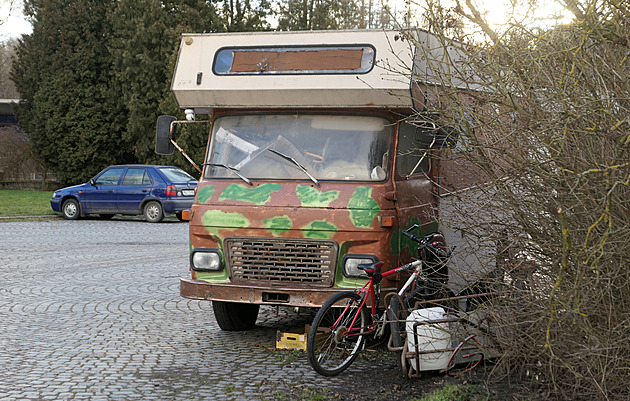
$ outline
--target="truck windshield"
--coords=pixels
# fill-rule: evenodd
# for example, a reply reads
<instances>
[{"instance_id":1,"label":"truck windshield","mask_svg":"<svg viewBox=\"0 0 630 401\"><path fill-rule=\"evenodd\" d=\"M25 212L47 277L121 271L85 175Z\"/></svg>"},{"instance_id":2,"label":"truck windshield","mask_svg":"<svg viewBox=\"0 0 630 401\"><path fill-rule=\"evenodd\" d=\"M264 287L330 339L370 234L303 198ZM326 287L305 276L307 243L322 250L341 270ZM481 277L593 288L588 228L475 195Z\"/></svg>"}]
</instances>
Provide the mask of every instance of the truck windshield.
<instances>
[{"instance_id":1,"label":"truck windshield","mask_svg":"<svg viewBox=\"0 0 630 401\"><path fill-rule=\"evenodd\" d=\"M381 181L386 179L389 173L389 163L394 125L384 118L368 116L316 115L300 115L231 115L218 118L213 125L211 145L206 162L205 177L239 178L235 173L234 169L241 175L249 179L277 179L310 180L314 177L317 181L336 180Z\"/></svg>"}]
</instances>

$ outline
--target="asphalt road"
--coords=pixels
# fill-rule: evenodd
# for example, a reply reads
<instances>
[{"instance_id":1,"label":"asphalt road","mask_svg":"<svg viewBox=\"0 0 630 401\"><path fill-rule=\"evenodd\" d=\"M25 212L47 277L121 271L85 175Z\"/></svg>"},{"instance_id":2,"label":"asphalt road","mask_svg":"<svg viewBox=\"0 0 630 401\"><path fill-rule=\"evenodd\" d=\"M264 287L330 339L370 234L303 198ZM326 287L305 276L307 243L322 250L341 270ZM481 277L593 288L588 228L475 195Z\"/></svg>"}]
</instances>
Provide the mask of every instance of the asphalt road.
<instances>
[{"instance_id":1,"label":"asphalt road","mask_svg":"<svg viewBox=\"0 0 630 401\"><path fill-rule=\"evenodd\" d=\"M222 332L216 324L210 303L180 298L178 290L179 276L187 276L188 255L187 224L174 221L152 224L137 220L88 220L70 221L55 219L42 222L0 222L0 400L277 400L306 399L320 393L331 399L344 399L344 389L354 385L356 375L370 376L382 368L373 358L356 362L346 373L334 378L325 378L316 374L309 366L304 353L275 349L275 333L302 327L313 318L313 311L267 308L262 309L256 328L245 332ZM385 368L392 369L391 359Z\"/></svg>"}]
</instances>

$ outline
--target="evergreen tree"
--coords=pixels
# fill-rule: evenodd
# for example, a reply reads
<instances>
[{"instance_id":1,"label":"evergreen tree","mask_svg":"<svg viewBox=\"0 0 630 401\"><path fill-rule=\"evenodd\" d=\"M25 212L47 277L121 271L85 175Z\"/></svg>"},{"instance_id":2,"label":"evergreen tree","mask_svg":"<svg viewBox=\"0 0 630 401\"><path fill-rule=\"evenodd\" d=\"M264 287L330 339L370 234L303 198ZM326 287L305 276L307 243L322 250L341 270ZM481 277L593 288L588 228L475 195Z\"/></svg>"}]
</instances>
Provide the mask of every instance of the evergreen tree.
<instances>
[{"instance_id":1,"label":"evergreen tree","mask_svg":"<svg viewBox=\"0 0 630 401\"><path fill-rule=\"evenodd\" d=\"M25 5L26 14L34 20L33 33L24 37L18 45L16 61L12 71L12 78L16 85L23 101L16 113L22 126L29 135L34 150L62 183L84 181L112 162L135 161L121 132L122 122L117 102L110 90L112 75L109 49L106 42L112 32L104 17L113 1L101 0L77 0L70 2L59 0L26 0Z\"/></svg>"},{"instance_id":2,"label":"evergreen tree","mask_svg":"<svg viewBox=\"0 0 630 401\"><path fill-rule=\"evenodd\" d=\"M176 164L193 173L192 167L181 156L169 157L158 156L153 152L156 120L159 114L171 114L183 118L172 97L170 86L182 32L216 32L270 29L268 18L272 10L268 0L226 0L222 2L199 0L79 0L69 2L62 0L26 0L25 12L34 22L33 33L22 38L18 45L12 75L23 102L17 112L21 124L30 137L34 150L62 183L74 183L87 180L107 165L127 162ZM196 161L201 161L208 135L207 126L188 130L178 140Z\"/></svg>"},{"instance_id":3,"label":"evergreen tree","mask_svg":"<svg viewBox=\"0 0 630 401\"><path fill-rule=\"evenodd\" d=\"M173 53L178 37L169 22L169 14L163 11L163 4L158 0L120 0L107 17L113 30L112 38L109 42L113 74L111 90L119 99L118 107L120 120L124 125L121 133L124 141L130 145L136 159L144 163L154 158L153 146L155 123L158 113L158 108L163 96L168 95L170 79L172 74L168 69L167 61Z\"/></svg>"}]
</instances>

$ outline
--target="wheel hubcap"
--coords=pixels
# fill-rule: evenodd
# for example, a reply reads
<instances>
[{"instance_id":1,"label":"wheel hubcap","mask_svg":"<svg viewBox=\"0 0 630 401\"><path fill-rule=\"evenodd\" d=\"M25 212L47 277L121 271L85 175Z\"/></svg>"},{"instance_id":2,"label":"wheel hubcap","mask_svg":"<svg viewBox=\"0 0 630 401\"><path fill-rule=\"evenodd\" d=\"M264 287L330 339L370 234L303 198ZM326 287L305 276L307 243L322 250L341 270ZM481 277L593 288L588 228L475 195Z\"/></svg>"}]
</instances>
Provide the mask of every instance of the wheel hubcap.
<instances>
[{"instance_id":1,"label":"wheel hubcap","mask_svg":"<svg viewBox=\"0 0 630 401\"><path fill-rule=\"evenodd\" d=\"M65 211L67 216L72 217L76 214L77 210L76 205L72 203L70 203L65 206Z\"/></svg>"},{"instance_id":2,"label":"wheel hubcap","mask_svg":"<svg viewBox=\"0 0 630 401\"><path fill-rule=\"evenodd\" d=\"M150 206L148 209L148 214L151 219L155 219L158 216L159 212L157 207L155 206Z\"/></svg>"}]
</instances>

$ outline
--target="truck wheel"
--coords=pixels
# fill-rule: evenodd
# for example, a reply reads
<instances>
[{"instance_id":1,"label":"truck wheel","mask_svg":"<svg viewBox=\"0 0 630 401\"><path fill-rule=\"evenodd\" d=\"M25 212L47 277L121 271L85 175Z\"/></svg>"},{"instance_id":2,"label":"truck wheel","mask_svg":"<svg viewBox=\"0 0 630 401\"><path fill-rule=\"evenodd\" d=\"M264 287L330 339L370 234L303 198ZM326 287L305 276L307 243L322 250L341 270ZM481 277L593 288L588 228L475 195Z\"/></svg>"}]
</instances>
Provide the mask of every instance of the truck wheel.
<instances>
[{"instance_id":1,"label":"truck wheel","mask_svg":"<svg viewBox=\"0 0 630 401\"><path fill-rule=\"evenodd\" d=\"M222 330L227 331L237 331L249 329L254 327L259 310L259 305L251 304L237 303L218 301L213 301L212 304L216 320Z\"/></svg>"}]
</instances>

